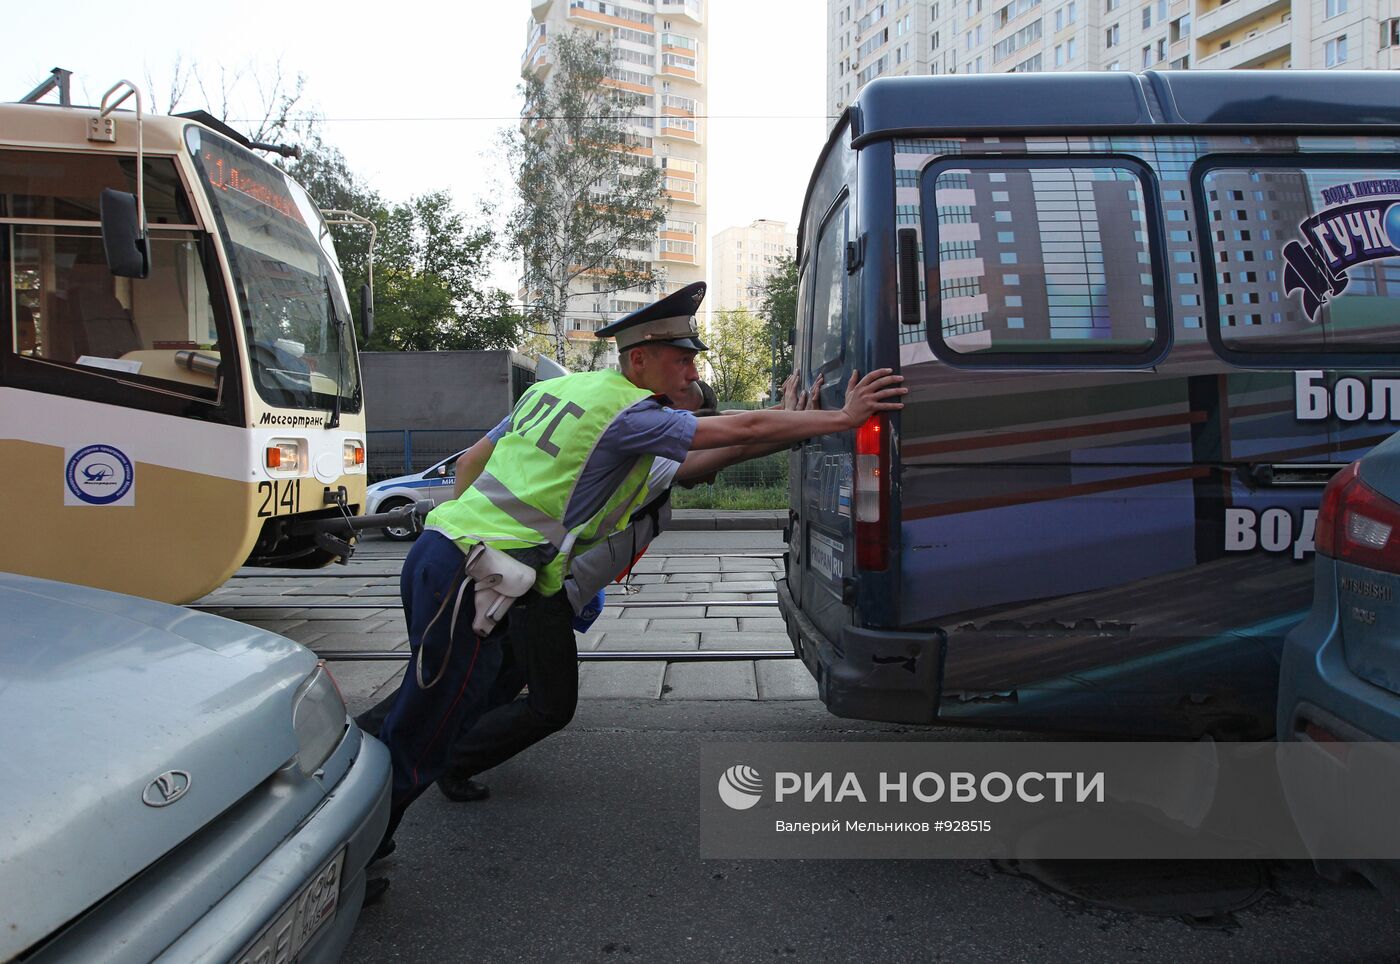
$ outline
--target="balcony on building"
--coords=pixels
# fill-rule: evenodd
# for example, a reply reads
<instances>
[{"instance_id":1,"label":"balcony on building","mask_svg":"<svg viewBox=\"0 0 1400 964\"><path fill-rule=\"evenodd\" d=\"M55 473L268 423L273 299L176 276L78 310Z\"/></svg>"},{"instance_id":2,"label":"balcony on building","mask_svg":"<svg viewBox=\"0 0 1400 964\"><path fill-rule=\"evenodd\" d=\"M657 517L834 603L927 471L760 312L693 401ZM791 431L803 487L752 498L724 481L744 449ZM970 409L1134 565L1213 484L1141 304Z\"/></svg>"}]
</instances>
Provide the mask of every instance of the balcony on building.
<instances>
[{"instance_id":1,"label":"balcony on building","mask_svg":"<svg viewBox=\"0 0 1400 964\"><path fill-rule=\"evenodd\" d=\"M700 43L697 39L677 33L667 31L658 35L659 54L673 54L698 61Z\"/></svg>"},{"instance_id":2,"label":"balcony on building","mask_svg":"<svg viewBox=\"0 0 1400 964\"><path fill-rule=\"evenodd\" d=\"M693 179L665 176L662 183L662 194L673 201L679 201L692 204L700 204L697 182Z\"/></svg>"},{"instance_id":3,"label":"balcony on building","mask_svg":"<svg viewBox=\"0 0 1400 964\"><path fill-rule=\"evenodd\" d=\"M521 72L538 72L546 75L551 64L548 54L546 24L540 23L533 28L528 37L526 49L521 61Z\"/></svg>"},{"instance_id":4,"label":"balcony on building","mask_svg":"<svg viewBox=\"0 0 1400 964\"><path fill-rule=\"evenodd\" d=\"M660 55L657 70L657 75L668 78L677 78L697 82L699 81L698 64L698 58L688 54L664 53Z\"/></svg>"},{"instance_id":5,"label":"balcony on building","mask_svg":"<svg viewBox=\"0 0 1400 964\"><path fill-rule=\"evenodd\" d=\"M691 118L668 116L664 115L659 118L658 136L688 143L700 143L699 128L698 122Z\"/></svg>"},{"instance_id":6,"label":"balcony on building","mask_svg":"<svg viewBox=\"0 0 1400 964\"><path fill-rule=\"evenodd\" d=\"M671 94L664 94L661 100L662 114L667 116L695 118L702 110L704 106L695 99Z\"/></svg>"},{"instance_id":7,"label":"balcony on building","mask_svg":"<svg viewBox=\"0 0 1400 964\"><path fill-rule=\"evenodd\" d=\"M655 30L652 15L644 13L645 21L616 16L602 11L604 4L596 0L569 0L568 18L592 24L610 27L624 27L649 33Z\"/></svg>"},{"instance_id":8,"label":"balcony on building","mask_svg":"<svg viewBox=\"0 0 1400 964\"><path fill-rule=\"evenodd\" d=\"M662 169L663 177L662 189L665 196L673 200L694 204L700 203L699 183L698 178L699 164L694 160L663 155L657 158L657 164Z\"/></svg>"},{"instance_id":9,"label":"balcony on building","mask_svg":"<svg viewBox=\"0 0 1400 964\"><path fill-rule=\"evenodd\" d=\"M663 230L661 239L659 243L659 261L666 262L688 264L697 264L697 246L695 242L669 239L664 236L668 233Z\"/></svg>"},{"instance_id":10,"label":"balcony on building","mask_svg":"<svg viewBox=\"0 0 1400 964\"><path fill-rule=\"evenodd\" d=\"M651 95L653 91L653 80L650 76L634 71L614 67L609 69L601 81L602 85L636 94Z\"/></svg>"},{"instance_id":11,"label":"balcony on building","mask_svg":"<svg viewBox=\"0 0 1400 964\"><path fill-rule=\"evenodd\" d=\"M668 218L664 223L659 233L659 237L663 240L671 240L693 242L697 241L698 227L697 222Z\"/></svg>"},{"instance_id":12,"label":"balcony on building","mask_svg":"<svg viewBox=\"0 0 1400 964\"><path fill-rule=\"evenodd\" d=\"M1192 30L1198 41L1208 41L1248 25L1251 21L1273 14L1280 14L1290 8L1290 0L1227 0L1210 9L1202 12L1204 5L1198 7Z\"/></svg>"},{"instance_id":13,"label":"balcony on building","mask_svg":"<svg viewBox=\"0 0 1400 964\"><path fill-rule=\"evenodd\" d=\"M1231 69L1256 67L1264 64L1290 50L1292 37L1292 23L1282 23L1234 43L1222 50L1213 50L1213 45L1204 41L1198 41L1197 55L1192 65L1194 69ZM1233 0L1240 3L1245 0Z\"/></svg>"},{"instance_id":14,"label":"balcony on building","mask_svg":"<svg viewBox=\"0 0 1400 964\"><path fill-rule=\"evenodd\" d=\"M701 0L657 0L656 7L659 14L668 19L682 19L698 25L703 23L703 6Z\"/></svg>"}]
</instances>

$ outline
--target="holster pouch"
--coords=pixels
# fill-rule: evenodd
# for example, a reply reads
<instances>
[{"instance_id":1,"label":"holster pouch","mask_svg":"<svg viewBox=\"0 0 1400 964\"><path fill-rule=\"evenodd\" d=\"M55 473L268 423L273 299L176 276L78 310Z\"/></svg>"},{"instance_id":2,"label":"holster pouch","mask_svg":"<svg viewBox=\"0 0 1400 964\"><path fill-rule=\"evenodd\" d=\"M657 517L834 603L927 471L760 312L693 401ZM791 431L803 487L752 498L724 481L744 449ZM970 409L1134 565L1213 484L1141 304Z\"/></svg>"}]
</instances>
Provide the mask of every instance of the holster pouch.
<instances>
[{"instance_id":1,"label":"holster pouch","mask_svg":"<svg viewBox=\"0 0 1400 964\"><path fill-rule=\"evenodd\" d=\"M504 552L488 546L480 542L466 553L466 571L473 584L475 608L473 631L481 638L492 632L513 603L531 589L536 578L535 570Z\"/></svg>"}]
</instances>

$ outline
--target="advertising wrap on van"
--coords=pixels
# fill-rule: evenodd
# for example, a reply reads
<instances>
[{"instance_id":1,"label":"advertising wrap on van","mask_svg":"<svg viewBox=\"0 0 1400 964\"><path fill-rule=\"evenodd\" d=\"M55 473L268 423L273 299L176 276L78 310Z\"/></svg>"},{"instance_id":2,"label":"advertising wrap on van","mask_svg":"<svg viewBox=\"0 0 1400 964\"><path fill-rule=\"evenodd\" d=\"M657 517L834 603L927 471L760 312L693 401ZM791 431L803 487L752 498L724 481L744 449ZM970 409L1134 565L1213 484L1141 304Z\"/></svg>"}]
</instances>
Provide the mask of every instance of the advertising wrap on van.
<instances>
[{"instance_id":1,"label":"advertising wrap on van","mask_svg":"<svg viewBox=\"0 0 1400 964\"><path fill-rule=\"evenodd\" d=\"M1286 293L1299 293L1304 310L1315 322L1321 309L1333 297L1344 293L1349 283L1347 270L1359 264L1400 256L1400 179L1383 178L1357 181L1321 190L1324 202L1334 205L1303 221L1299 226L1304 241L1290 241L1282 250L1286 265L1283 280Z\"/></svg>"}]
</instances>

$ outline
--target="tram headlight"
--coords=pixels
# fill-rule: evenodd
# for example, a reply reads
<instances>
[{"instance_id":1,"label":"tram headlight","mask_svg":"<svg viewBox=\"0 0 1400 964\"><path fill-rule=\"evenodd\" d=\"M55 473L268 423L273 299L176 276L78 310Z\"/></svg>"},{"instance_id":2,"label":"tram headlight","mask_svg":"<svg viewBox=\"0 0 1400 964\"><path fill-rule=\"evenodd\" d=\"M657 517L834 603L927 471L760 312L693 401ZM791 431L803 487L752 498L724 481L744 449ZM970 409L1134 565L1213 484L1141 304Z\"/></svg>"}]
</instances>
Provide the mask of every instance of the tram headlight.
<instances>
[{"instance_id":1,"label":"tram headlight","mask_svg":"<svg viewBox=\"0 0 1400 964\"><path fill-rule=\"evenodd\" d=\"M344 442L343 449L343 461L344 471L348 473L352 472L363 471L365 464L365 448L363 442L352 439Z\"/></svg>"},{"instance_id":2,"label":"tram headlight","mask_svg":"<svg viewBox=\"0 0 1400 964\"><path fill-rule=\"evenodd\" d=\"M301 473L306 463L303 443L294 439L273 439L268 442L265 452L265 465L269 472L280 475L295 475Z\"/></svg>"},{"instance_id":3,"label":"tram headlight","mask_svg":"<svg viewBox=\"0 0 1400 964\"><path fill-rule=\"evenodd\" d=\"M347 727L347 711L338 687L324 662L319 660L315 669L300 686L293 700L292 723L298 745L297 764L304 774L311 775L321 767L339 745Z\"/></svg>"}]
</instances>

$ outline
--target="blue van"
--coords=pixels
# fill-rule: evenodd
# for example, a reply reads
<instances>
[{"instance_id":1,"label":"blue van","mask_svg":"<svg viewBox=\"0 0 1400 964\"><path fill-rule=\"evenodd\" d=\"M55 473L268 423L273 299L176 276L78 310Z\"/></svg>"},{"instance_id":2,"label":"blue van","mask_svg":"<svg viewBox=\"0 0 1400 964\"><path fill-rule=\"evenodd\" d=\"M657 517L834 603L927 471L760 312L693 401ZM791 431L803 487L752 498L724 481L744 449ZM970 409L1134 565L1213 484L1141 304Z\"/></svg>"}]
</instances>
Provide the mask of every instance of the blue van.
<instances>
[{"instance_id":1,"label":"blue van","mask_svg":"<svg viewBox=\"0 0 1400 964\"><path fill-rule=\"evenodd\" d=\"M911 390L902 413L878 417L855 432L808 441L793 453L786 572L777 596L791 636L830 711L843 716L905 722L954 722L1172 736L1260 737L1272 733L1281 640L1309 607L1318 496L1332 474L1390 435L1400 421L1400 73L1196 71L911 77L873 81L837 122L808 187L799 235L800 286L793 356L806 384L825 374L824 406L838 406L849 371L893 366Z\"/></svg>"}]
</instances>

